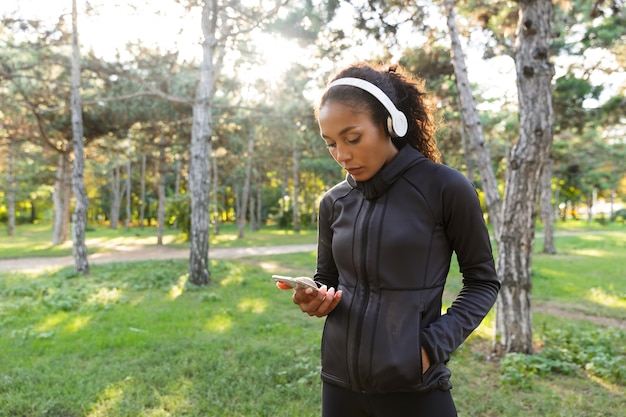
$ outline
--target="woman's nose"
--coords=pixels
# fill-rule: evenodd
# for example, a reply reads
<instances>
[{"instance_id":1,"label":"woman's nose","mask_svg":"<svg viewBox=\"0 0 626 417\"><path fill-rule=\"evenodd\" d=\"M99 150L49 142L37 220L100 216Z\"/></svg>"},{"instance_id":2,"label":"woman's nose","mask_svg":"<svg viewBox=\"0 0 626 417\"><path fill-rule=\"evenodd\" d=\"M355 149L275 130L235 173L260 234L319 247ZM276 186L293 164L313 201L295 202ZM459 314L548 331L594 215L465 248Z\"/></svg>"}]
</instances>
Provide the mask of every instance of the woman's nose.
<instances>
[{"instance_id":1,"label":"woman's nose","mask_svg":"<svg viewBox=\"0 0 626 417\"><path fill-rule=\"evenodd\" d=\"M340 163L348 160L351 158L351 154L346 146L341 145L337 145L336 147L335 156L336 161Z\"/></svg>"}]
</instances>

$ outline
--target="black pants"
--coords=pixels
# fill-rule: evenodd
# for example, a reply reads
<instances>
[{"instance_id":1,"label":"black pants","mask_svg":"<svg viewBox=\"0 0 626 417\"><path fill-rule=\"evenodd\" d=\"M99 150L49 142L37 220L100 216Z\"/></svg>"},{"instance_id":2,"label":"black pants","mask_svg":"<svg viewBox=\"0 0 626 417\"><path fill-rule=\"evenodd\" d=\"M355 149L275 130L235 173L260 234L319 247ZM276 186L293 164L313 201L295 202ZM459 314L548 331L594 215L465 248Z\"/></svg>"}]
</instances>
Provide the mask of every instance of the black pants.
<instances>
[{"instance_id":1,"label":"black pants","mask_svg":"<svg viewBox=\"0 0 626 417\"><path fill-rule=\"evenodd\" d=\"M457 412L450 391L444 391L436 389L425 393L396 393L373 395L357 393L335 385L324 383L322 398L322 417L457 417Z\"/></svg>"}]
</instances>

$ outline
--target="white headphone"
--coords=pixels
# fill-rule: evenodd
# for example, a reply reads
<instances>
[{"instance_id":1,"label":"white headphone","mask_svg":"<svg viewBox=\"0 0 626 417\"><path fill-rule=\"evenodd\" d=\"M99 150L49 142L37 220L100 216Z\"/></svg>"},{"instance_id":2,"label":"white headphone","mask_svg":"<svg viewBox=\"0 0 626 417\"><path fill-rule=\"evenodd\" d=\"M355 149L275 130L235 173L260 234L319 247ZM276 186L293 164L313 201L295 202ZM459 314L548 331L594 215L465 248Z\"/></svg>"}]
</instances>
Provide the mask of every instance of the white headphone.
<instances>
[{"instance_id":1,"label":"white headphone","mask_svg":"<svg viewBox=\"0 0 626 417\"><path fill-rule=\"evenodd\" d=\"M408 130L408 122L405 114L398 110L389 97L377 86L363 79L347 77L345 78L340 78L330 83L327 88L328 89L338 85L345 85L357 87L369 93L373 96L383 105L390 115L387 120L387 125L389 133L395 137L401 137L405 136Z\"/></svg>"}]
</instances>

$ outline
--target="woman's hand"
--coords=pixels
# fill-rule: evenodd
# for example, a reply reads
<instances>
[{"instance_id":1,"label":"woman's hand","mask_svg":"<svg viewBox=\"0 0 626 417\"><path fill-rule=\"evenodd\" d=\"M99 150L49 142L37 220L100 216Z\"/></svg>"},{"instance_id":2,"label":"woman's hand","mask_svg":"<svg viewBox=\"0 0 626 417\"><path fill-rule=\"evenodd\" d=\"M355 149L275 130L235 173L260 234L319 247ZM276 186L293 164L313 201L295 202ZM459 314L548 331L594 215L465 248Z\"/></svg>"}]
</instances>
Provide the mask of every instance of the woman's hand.
<instances>
[{"instance_id":1,"label":"woman's hand","mask_svg":"<svg viewBox=\"0 0 626 417\"><path fill-rule=\"evenodd\" d=\"M421 350L422 364L422 372L423 374L427 372L430 367L430 361L428 356L424 348L422 346Z\"/></svg>"},{"instance_id":2,"label":"woman's hand","mask_svg":"<svg viewBox=\"0 0 626 417\"><path fill-rule=\"evenodd\" d=\"M298 305L302 311L310 316L321 317L328 315L337 305L341 301L342 290L337 291L333 288L328 289L326 285L324 285L317 290L310 288L306 288L299 286L294 289L292 298L294 303ZM290 289L286 285L279 282L277 285L279 289Z\"/></svg>"}]
</instances>

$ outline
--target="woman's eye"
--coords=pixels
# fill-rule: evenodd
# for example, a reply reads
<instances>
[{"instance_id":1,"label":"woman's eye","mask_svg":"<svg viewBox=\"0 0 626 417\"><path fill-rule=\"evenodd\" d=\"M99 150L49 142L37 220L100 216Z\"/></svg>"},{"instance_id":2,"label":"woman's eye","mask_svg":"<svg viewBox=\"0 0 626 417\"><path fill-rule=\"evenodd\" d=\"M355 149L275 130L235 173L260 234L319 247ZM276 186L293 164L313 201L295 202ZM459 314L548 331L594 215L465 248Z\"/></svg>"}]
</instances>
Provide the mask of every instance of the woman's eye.
<instances>
[{"instance_id":1,"label":"woman's eye","mask_svg":"<svg viewBox=\"0 0 626 417\"><path fill-rule=\"evenodd\" d=\"M347 142L350 144L357 144L360 140L361 137L359 136L353 139L348 140Z\"/></svg>"},{"instance_id":2,"label":"woman's eye","mask_svg":"<svg viewBox=\"0 0 626 417\"><path fill-rule=\"evenodd\" d=\"M336 144L334 143L326 143L327 148L332 149L330 148L335 148L336 146Z\"/></svg>"}]
</instances>

